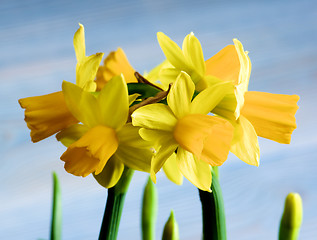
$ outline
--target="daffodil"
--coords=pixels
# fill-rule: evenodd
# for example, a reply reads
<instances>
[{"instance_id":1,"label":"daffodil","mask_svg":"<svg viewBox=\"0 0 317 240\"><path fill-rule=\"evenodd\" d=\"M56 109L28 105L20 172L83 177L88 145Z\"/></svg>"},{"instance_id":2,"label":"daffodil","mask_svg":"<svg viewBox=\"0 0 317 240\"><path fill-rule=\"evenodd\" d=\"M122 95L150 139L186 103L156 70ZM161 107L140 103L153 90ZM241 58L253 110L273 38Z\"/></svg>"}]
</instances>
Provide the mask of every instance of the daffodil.
<instances>
[{"instance_id":1,"label":"daffodil","mask_svg":"<svg viewBox=\"0 0 317 240\"><path fill-rule=\"evenodd\" d=\"M28 127L31 131L30 135L33 142L37 142L46 138L78 122L66 106L63 94L61 91L50 94L41 96L24 98L19 100L21 107L25 109L25 120ZM96 84L94 80L99 65L103 56L103 53L98 53L90 56L86 56L85 43L84 28L81 24L75 35L73 41L77 60L76 71L76 84L80 87L88 91L96 91Z\"/></svg>"},{"instance_id":2,"label":"daffodil","mask_svg":"<svg viewBox=\"0 0 317 240\"><path fill-rule=\"evenodd\" d=\"M181 72L172 86L167 97L167 105L159 103L151 104L140 108L133 112L132 117L132 122L134 126L142 127L139 132L143 139L154 142L159 148L151 163L151 179L156 182L156 174L163 166L167 162L171 160L177 162L177 168L174 172L180 171L185 177L197 187L206 191L210 191L211 181L211 175L210 166L219 166L226 160L230 147L233 128L229 122L221 118L207 115L222 99L230 90L229 84L223 82L206 89L199 94L192 100L195 89L195 86L188 74ZM175 151L177 152L174 160L172 155Z\"/></svg>"},{"instance_id":3,"label":"daffodil","mask_svg":"<svg viewBox=\"0 0 317 240\"><path fill-rule=\"evenodd\" d=\"M202 49L199 41L192 33L186 36L181 49L170 39L162 33L158 33L158 41L167 59L174 67L161 70L162 80L166 84L173 81L176 75L181 71L187 72L191 77L196 86L196 90L200 91L221 81L233 83L234 87L233 91L224 97L222 101L214 108L212 112L231 121L235 129L231 150L237 157L249 164L258 166L260 153L257 135L263 137L282 143L290 143L291 134L296 127L295 114L298 108L296 103L300 98L296 95L287 95L258 92L248 92L248 87L251 68L251 63L248 56L248 52L244 51L242 44L236 39L234 39L234 45L227 46L218 53L206 61L204 59Z\"/></svg>"},{"instance_id":4,"label":"daffodil","mask_svg":"<svg viewBox=\"0 0 317 240\"><path fill-rule=\"evenodd\" d=\"M65 153L61 156L61 160L65 162L64 166L66 171L77 176L85 177L90 174L93 173L98 182L105 187L109 188L115 185L120 178L125 165L133 169L149 172L152 153L149 143L143 140L138 134L139 128L134 126L130 123L126 124L129 112L129 100L127 88L123 76L118 76L113 78L106 84L97 96L84 90L78 86L68 82L64 81L62 87L66 103L71 112L81 124L76 124L58 133L56 137L68 147Z\"/></svg>"}]
</instances>

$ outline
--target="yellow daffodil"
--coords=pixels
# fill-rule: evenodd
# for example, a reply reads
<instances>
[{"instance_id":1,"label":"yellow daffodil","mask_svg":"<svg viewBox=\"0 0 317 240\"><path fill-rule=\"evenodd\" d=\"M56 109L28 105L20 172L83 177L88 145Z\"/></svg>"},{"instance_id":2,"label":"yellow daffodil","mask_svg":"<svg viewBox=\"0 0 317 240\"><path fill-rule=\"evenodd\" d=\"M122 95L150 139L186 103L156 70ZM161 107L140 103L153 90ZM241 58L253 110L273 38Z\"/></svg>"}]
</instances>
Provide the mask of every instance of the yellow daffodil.
<instances>
[{"instance_id":1,"label":"yellow daffodil","mask_svg":"<svg viewBox=\"0 0 317 240\"><path fill-rule=\"evenodd\" d=\"M46 138L78 122L77 121L68 109L65 103L64 97L62 92L56 92L51 94L40 96L25 98L19 100L21 107L25 109L25 120L28 127L31 131L30 135L33 142L37 142ZM85 56L85 43L84 28L81 24L75 35L73 41L77 60L76 71L76 84L80 87L88 91L96 91L96 84L94 80L97 70L103 56L103 53L99 53L89 56Z\"/></svg>"},{"instance_id":2,"label":"yellow daffodil","mask_svg":"<svg viewBox=\"0 0 317 240\"><path fill-rule=\"evenodd\" d=\"M221 118L207 115L222 99L230 90L229 84L223 82L206 89L199 94L192 100L195 87L190 77L185 73L181 72L172 86L167 97L168 106L160 103L152 104L142 107L133 112L132 117L132 121L133 125L141 127L140 131L140 135L146 140L154 142L159 148L151 163L151 177L154 182L157 180L155 174L160 170L165 163L171 160L173 165L176 162L172 155L176 151L176 161L178 169L174 170L171 168L167 169L177 174L178 170L192 183L199 188L206 191L210 191L211 181L211 175L210 166L219 166L226 160L230 147L233 129L229 122Z\"/></svg>"},{"instance_id":3,"label":"yellow daffodil","mask_svg":"<svg viewBox=\"0 0 317 240\"><path fill-rule=\"evenodd\" d=\"M152 154L149 143L143 140L138 134L139 128L134 126L130 123L126 124L129 112L129 98L126 84L122 76L117 76L108 82L100 92L97 97L94 95L71 83L64 81L62 87L66 103L72 113L81 124L74 125L64 130L57 134L57 138L68 147L65 153L61 156L61 160L65 162L65 170L74 175L84 177L92 173L100 184L108 188L114 186L120 178L125 165L136 170L145 171L149 172Z\"/></svg>"},{"instance_id":4,"label":"yellow daffodil","mask_svg":"<svg viewBox=\"0 0 317 240\"><path fill-rule=\"evenodd\" d=\"M292 131L296 128L296 123L295 114L298 108L297 103L300 98L296 95L275 94L262 92L250 91L244 91L244 103L241 109L241 115L248 119L252 124L256 131L257 135L281 143L290 143ZM246 54L243 50L241 43L235 40L235 45L229 45L223 49L211 58L206 61L207 74L213 75L225 81L230 81L237 84L240 72L243 71L240 58L244 56L245 60L250 61L249 58L246 58ZM251 62L247 64L251 66Z\"/></svg>"},{"instance_id":5,"label":"yellow daffodil","mask_svg":"<svg viewBox=\"0 0 317 240\"><path fill-rule=\"evenodd\" d=\"M248 91L248 85L251 68L251 63L249 58L242 45L238 40L234 40L234 45L227 46L214 56L206 61L206 69L207 74L214 76L225 81L229 81L233 83L237 86L241 86L237 94L239 99L241 99L239 109L241 115L233 124L235 127L235 134L232 146L231 151L242 160L249 164L258 166L259 162L259 149L257 136L267 138L282 143L290 143L292 133L296 126L295 114L298 108L297 102L300 98L296 95L290 95L276 94L261 92ZM243 81L244 85L238 85Z\"/></svg>"},{"instance_id":6,"label":"yellow daffodil","mask_svg":"<svg viewBox=\"0 0 317 240\"><path fill-rule=\"evenodd\" d=\"M162 79L166 84L173 81L176 75L181 71L187 72L191 77L196 86L196 89L199 91L220 81L229 82L234 85L234 90L229 94L213 109L213 113L223 117L229 119L235 128L231 151L242 160L249 164L259 166L259 148L257 135L263 137L282 143L289 143L292 131L296 128L295 114L298 108L296 104L299 98L297 95L287 95L258 92L248 92L248 86L251 69L251 63L248 56L248 52L244 51L242 44L236 39L234 39L234 45L227 46L218 53L206 61L204 59L202 49L199 41L191 32L184 40L182 50L170 39L162 33L158 33L158 41L167 59L175 68L166 68L161 71Z\"/></svg>"}]
</instances>

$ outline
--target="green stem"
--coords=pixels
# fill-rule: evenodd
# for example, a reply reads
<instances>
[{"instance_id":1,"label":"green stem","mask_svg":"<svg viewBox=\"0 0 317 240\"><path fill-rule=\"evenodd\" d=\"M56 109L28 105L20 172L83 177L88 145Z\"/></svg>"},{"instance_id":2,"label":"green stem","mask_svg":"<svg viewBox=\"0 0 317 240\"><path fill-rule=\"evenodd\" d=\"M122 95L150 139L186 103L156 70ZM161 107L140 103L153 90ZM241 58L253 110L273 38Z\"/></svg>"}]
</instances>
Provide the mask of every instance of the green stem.
<instances>
[{"instance_id":1,"label":"green stem","mask_svg":"<svg viewBox=\"0 0 317 240\"><path fill-rule=\"evenodd\" d=\"M115 240L117 237L120 221L124 204L125 197L131 180L134 172L134 170L127 168L125 168L119 181L114 187L108 189L108 196L102 224L100 231L99 240Z\"/></svg>"},{"instance_id":2,"label":"green stem","mask_svg":"<svg viewBox=\"0 0 317 240\"><path fill-rule=\"evenodd\" d=\"M53 240L59 240L61 239L62 225L62 210L61 193L61 189L59 181L56 173L54 171L53 174L53 204L52 211L51 226L50 239Z\"/></svg>"},{"instance_id":3,"label":"green stem","mask_svg":"<svg viewBox=\"0 0 317 240\"><path fill-rule=\"evenodd\" d=\"M212 174L212 187L211 185L212 193L200 190L199 191L200 198L202 206L203 228L203 240L226 240L226 227L224 207L221 188L219 182L218 171L218 167L213 167Z\"/></svg>"}]
</instances>

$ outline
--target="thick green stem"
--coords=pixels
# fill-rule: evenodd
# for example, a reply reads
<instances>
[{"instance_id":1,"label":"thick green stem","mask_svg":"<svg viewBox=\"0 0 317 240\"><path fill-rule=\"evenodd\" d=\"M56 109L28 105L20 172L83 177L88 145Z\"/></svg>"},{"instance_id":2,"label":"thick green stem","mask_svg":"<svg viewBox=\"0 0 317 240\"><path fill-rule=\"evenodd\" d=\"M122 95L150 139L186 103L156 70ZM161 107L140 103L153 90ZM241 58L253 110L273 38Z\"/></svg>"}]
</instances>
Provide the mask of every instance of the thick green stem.
<instances>
[{"instance_id":1,"label":"thick green stem","mask_svg":"<svg viewBox=\"0 0 317 240\"><path fill-rule=\"evenodd\" d=\"M200 198L202 206L203 228L203 240L226 240L226 227L224 207L221 188L220 187L218 175L218 171L217 167L213 167L212 174L212 187L211 185L212 192L208 192L200 190L199 191Z\"/></svg>"},{"instance_id":2,"label":"thick green stem","mask_svg":"<svg viewBox=\"0 0 317 240\"><path fill-rule=\"evenodd\" d=\"M100 231L99 240L115 240L117 237L121 216L124 204L125 197L131 180L134 172L135 171L126 167L118 183L113 187L108 189L108 196L102 224Z\"/></svg>"}]
</instances>

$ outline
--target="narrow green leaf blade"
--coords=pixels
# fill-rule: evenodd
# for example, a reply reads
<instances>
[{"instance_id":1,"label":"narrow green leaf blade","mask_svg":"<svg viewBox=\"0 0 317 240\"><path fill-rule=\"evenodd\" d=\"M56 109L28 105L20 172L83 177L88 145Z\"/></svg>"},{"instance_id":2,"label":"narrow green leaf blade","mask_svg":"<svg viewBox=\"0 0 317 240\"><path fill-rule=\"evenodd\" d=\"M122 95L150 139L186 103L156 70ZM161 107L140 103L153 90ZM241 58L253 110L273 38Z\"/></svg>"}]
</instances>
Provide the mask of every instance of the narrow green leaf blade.
<instances>
[{"instance_id":1,"label":"narrow green leaf blade","mask_svg":"<svg viewBox=\"0 0 317 240\"><path fill-rule=\"evenodd\" d=\"M57 174L53 171L53 204L52 209L51 228L50 239L53 240L61 240L62 224L62 208L61 193L61 189Z\"/></svg>"}]
</instances>

